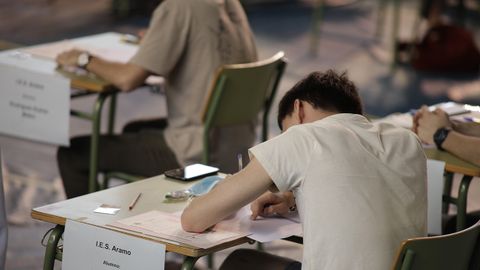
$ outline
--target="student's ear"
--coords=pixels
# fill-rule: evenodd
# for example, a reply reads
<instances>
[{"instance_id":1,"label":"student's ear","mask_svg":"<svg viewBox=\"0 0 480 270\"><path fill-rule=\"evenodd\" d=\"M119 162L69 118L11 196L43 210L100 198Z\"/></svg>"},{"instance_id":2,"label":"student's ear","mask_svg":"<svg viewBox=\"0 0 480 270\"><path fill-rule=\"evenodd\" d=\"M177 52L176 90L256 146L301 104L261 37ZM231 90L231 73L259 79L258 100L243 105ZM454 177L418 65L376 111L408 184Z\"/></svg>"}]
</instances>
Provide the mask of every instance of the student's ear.
<instances>
[{"instance_id":1,"label":"student's ear","mask_svg":"<svg viewBox=\"0 0 480 270\"><path fill-rule=\"evenodd\" d=\"M304 101L301 101L297 99L296 101L295 99L295 105L297 110L299 123L302 124L304 123L305 116L305 112Z\"/></svg>"},{"instance_id":2,"label":"student's ear","mask_svg":"<svg viewBox=\"0 0 480 270\"><path fill-rule=\"evenodd\" d=\"M297 99L294 101L293 108L294 106L293 111L291 115L292 119L293 120L295 124L302 124L304 121L305 116L305 112L303 102L298 99Z\"/></svg>"}]
</instances>

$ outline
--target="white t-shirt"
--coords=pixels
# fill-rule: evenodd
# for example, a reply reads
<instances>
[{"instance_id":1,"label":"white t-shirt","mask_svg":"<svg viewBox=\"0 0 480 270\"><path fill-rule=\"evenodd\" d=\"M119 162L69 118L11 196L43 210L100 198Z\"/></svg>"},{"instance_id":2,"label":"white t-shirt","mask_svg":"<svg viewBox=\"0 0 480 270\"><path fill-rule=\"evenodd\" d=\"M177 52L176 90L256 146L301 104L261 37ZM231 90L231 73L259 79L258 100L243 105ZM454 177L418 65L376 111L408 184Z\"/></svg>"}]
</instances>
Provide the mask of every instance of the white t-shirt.
<instances>
[{"instance_id":1,"label":"white t-shirt","mask_svg":"<svg viewBox=\"0 0 480 270\"><path fill-rule=\"evenodd\" d=\"M303 225L304 239L303 269L322 270L384 270L390 268L396 251L403 239L426 235L427 200L426 193L426 160L421 144L415 134L410 131L387 124L373 125L364 116L353 114L336 114L315 122L291 127L284 133L266 142L251 148L250 152L256 157L280 191L293 191Z\"/></svg>"}]
</instances>

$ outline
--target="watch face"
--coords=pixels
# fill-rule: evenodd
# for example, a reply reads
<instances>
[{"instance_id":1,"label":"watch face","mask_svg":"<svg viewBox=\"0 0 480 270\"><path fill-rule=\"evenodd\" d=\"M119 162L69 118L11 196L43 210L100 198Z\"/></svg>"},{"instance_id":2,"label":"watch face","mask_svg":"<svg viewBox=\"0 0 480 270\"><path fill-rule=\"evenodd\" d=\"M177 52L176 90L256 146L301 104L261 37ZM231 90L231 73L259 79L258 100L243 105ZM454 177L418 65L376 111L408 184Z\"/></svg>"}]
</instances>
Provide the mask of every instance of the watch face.
<instances>
[{"instance_id":1,"label":"watch face","mask_svg":"<svg viewBox=\"0 0 480 270\"><path fill-rule=\"evenodd\" d=\"M88 53L81 53L78 57L77 62L78 66L83 67L85 67L89 62L90 57Z\"/></svg>"}]
</instances>

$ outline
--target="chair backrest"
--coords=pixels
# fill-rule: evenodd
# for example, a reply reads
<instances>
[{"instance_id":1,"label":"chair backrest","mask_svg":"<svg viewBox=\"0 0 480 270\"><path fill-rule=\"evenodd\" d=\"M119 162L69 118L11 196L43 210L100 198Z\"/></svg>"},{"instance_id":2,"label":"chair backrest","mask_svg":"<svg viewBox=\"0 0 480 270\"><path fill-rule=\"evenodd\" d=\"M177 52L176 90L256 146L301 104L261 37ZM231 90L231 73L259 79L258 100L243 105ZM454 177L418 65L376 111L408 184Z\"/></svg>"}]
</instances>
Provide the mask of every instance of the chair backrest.
<instances>
[{"instance_id":1,"label":"chair backrest","mask_svg":"<svg viewBox=\"0 0 480 270\"><path fill-rule=\"evenodd\" d=\"M446 235L431 237L416 238L407 240L402 243L396 258L392 270L398 270L472 270L473 258L477 257L474 251L477 247L480 234L480 221L471 227L461 231Z\"/></svg>"},{"instance_id":2,"label":"chair backrest","mask_svg":"<svg viewBox=\"0 0 480 270\"><path fill-rule=\"evenodd\" d=\"M247 124L257 119L259 112L263 110L263 117L262 140L266 140L268 136L268 116L276 91L278 85L286 65L283 52L279 52L269 59L252 63L226 65L219 69L216 76L204 109L203 117L204 129L204 150L203 163L209 163L209 144L208 135L213 127L231 126Z\"/></svg>"}]
</instances>

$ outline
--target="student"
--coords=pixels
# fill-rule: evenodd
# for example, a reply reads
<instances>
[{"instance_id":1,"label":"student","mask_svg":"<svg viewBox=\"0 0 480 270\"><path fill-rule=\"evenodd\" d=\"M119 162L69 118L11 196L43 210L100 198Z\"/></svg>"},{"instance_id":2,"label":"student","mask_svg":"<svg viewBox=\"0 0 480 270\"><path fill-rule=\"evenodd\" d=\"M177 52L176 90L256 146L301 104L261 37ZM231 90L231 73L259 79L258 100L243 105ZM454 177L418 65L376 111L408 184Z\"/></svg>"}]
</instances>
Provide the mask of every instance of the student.
<instances>
[{"instance_id":1,"label":"student","mask_svg":"<svg viewBox=\"0 0 480 270\"><path fill-rule=\"evenodd\" d=\"M426 160L420 142L413 132L387 124L373 125L362 114L361 102L354 84L343 74L339 75L331 70L324 73L314 72L298 83L283 97L279 105L278 122L284 133L250 149L251 160L246 168L221 182L208 194L194 199L184 211L181 220L185 231L202 232L257 198L251 207L253 220L259 215L282 214L297 207L303 226L304 251L303 256L303 269L346 269L384 270L390 267L397 249L402 240L426 235ZM281 193L272 193L275 189Z\"/></svg>"},{"instance_id":2,"label":"student","mask_svg":"<svg viewBox=\"0 0 480 270\"><path fill-rule=\"evenodd\" d=\"M217 69L224 64L243 63L257 61L257 55L253 37L245 14L238 0L164 0L155 11L148 30L135 56L126 64L110 62L82 51L73 50L60 54L57 59L58 64L66 66L80 66L110 82L122 91L131 91L141 85L150 74L163 76L166 80L167 119L132 123L124 128L124 134L113 136L101 136L99 144L99 171L120 171L136 175L149 176L158 175L169 169L201 161L203 128L201 117L208 90ZM69 198L88 193L89 135L72 139L70 148L60 147L57 158L66 193ZM211 148L213 163L228 172L235 170L235 154L245 151L253 144L255 137L255 124L250 125L230 127L215 130L211 135L216 141L222 142L221 147Z\"/></svg>"},{"instance_id":3,"label":"student","mask_svg":"<svg viewBox=\"0 0 480 270\"><path fill-rule=\"evenodd\" d=\"M420 110L419 109L414 117L413 128L422 141L429 144L435 144L438 149L449 152L457 156L478 166L480 166L480 124L471 122L463 123L451 121L446 113L440 109L430 112L427 106L422 106Z\"/></svg>"}]
</instances>

